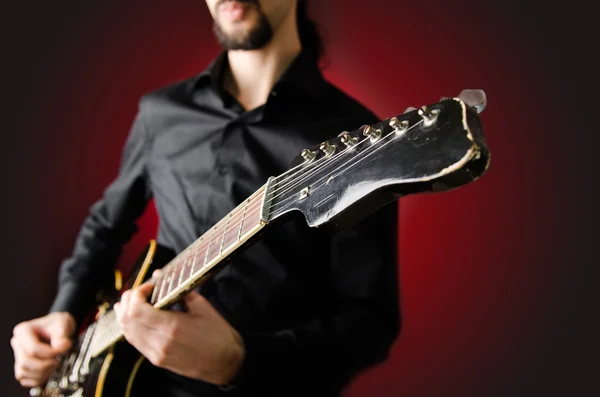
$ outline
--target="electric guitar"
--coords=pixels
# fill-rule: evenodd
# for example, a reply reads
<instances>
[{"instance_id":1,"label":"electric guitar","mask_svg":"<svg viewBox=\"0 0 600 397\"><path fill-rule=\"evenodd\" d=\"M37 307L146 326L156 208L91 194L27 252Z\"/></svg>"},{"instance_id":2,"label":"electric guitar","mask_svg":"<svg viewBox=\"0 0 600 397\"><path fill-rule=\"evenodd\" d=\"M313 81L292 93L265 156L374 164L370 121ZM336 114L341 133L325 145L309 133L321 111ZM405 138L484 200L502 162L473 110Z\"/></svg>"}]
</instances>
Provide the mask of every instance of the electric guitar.
<instances>
[{"instance_id":1,"label":"electric guitar","mask_svg":"<svg viewBox=\"0 0 600 397\"><path fill-rule=\"evenodd\" d=\"M482 90L464 90L455 98L443 98L438 102L418 109L410 108L403 114L372 125L365 125L352 132L344 132L330 140L303 150L285 173L268 179L263 186L174 258L151 240L141 257L124 289L135 288L149 278L153 270L162 266L162 276L155 280L150 302L155 308L168 309L179 301L182 296L199 285L230 260L233 255L252 244L269 225L294 211L301 212L309 226L338 229L350 226L386 204L410 194L447 191L474 181L485 173L490 163L490 151L485 141L479 115L488 102ZM32 396L57 397L75 396L94 397L126 397L144 394L143 365L151 365L123 338L112 307L119 295L97 307L94 319L80 331L71 352L60 359L60 364L44 386L29 390Z\"/></svg>"}]
</instances>

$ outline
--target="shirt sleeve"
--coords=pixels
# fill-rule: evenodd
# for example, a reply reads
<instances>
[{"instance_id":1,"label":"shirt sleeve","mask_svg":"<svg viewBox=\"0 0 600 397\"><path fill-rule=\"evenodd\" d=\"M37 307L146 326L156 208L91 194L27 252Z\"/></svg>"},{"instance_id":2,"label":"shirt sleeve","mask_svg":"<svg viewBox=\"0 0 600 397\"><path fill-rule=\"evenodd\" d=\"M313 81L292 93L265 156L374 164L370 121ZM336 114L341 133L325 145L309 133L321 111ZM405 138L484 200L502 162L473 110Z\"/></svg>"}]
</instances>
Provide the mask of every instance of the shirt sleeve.
<instances>
[{"instance_id":1,"label":"shirt sleeve","mask_svg":"<svg viewBox=\"0 0 600 397\"><path fill-rule=\"evenodd\" d=\"M137 230L135 221L144 211L150 198L150 191L147 178L146 166L148 139L141 112L138 111L122 152L118 175L104 191L100 199L93 204L78 233L71 256L64 260L60 266L58 292L49 312L64 311L70 312L79 323L94 306L98 290L110 280L123 246Z\"/></svg>"},{"instance_id":2,"label":"shirt sleeve","mask_svg":"<svg viewBox=\"0 0 600 397\"><path fill-rule=\"evenodd\" d=\"M310 395L334 395L361 371L385 360L393 343L399 334L400 322L397 269L398 223L398 202L393 202L381 209L355 226L337 234L332 238L331 255L331 305L330 314L323 318L313 320L294 328L284 329L271 333L241 332L245 345L246 357L241 369L231 386L224 389L244 393L259 393L263 395L305 396Z\"/></svg>"}]
</instances>

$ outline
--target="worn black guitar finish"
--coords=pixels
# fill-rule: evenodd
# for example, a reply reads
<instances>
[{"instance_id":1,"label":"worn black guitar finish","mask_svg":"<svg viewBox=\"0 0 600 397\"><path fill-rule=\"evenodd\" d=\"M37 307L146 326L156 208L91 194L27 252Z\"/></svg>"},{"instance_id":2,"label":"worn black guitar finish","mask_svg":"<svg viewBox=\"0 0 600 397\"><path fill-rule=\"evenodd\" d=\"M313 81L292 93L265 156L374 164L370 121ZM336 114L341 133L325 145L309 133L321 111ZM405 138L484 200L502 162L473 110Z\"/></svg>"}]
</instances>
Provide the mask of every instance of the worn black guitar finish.
<instances>
[{"instance_id":1,"label":"worn black guitar finish","mask_svg":"<svg viewBox=\"0 0 600 397\"><path fill-rule=\"evenodd\" d=\"M258 238L265 227L289 213L295 212L303 214L309 226L338 229L352 225L387 203L409 194L447 191L472 182L485 173L490 164L490 153L484 138L479 116L486 104L485 94L479 90L465 90L457 98L450 98L350 132L344 132L331 140L306 149L298 156L288 171L279 176L270 178L262 187L183 251L173 258L172 253L159 248L154 240L150 242L124 289L134 288L151 276L153 269L162 268L162 276L155 280L150 303L160 309L167 309L189 291L196 287L243 249ZM144 367L149 364L138 352L125 342L112 309L119 296L115 296L101 304L94 319L81 330L72 352L60 360L61 364L43 388L32 389L30 394L50 397L69 396L102 397L145 396Z\"/></svg>"}]
</instances>

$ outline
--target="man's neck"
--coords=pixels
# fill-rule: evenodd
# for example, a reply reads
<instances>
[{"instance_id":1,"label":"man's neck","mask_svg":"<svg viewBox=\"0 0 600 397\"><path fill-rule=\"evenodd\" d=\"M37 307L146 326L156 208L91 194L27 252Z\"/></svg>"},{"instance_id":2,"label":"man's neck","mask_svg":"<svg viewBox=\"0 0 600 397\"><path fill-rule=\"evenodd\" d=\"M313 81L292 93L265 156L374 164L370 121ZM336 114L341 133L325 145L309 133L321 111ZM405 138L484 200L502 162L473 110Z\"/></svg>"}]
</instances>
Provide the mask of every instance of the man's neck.
<instances>
[{"instance_id":1,"label":"man's neck","mask_svg":"<svg viewBox=\"0 0 600 397\"><path fill-rule=\"evenodd\" d=\"M257 50L232 50L228 51L229 68L225 71L224 88L237 99L244 109L250 110L263 105L266 101L274 85L291 63L301 51L301 45L294 20L285 22L274 34L272 39L267 46ZM295 18L295 13L291 13L291 18Z\"/></svg>"}]
</instances>

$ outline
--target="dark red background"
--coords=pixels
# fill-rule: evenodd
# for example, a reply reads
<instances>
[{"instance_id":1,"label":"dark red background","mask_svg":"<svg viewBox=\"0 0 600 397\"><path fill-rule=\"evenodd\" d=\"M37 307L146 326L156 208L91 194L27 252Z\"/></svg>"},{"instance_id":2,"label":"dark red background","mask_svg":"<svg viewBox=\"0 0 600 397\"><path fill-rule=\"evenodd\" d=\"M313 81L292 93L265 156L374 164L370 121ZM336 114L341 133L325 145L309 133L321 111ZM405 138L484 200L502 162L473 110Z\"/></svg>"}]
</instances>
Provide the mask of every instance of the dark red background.
<instances>
[{"instance_id":1,"label":"dark red background","mask_svg":"<svg viewBox=\"0 0 600 397\"><path fill-rule=\"evenodd\" d=\"M316 0L312 11L321 26L327 48L325 76L375 111L382 118L398 115L407 107L436 102L440 96L454 96L464 88L484 88L490 104L481 117L492 153L492 167L482 179L452 192L401 199L400 274L403 328L387 362L359 376L345 396L486 396L597 395L594 334L591 327L598 312L591 294L598 261L593 253L595 202L591 195L594 182L596 132L587 122L595 116L593 89L595 68L586 55L593 51L591 14L583 4L556 5L539 1L478 2L433 0L426 2ZM1 347L3 395L26 395L12 378L12 356L7 342L15 323L45 313L55 292L57 266L68 255L82 219L117 171L121 149L142 93L200 72L219 51L211 32L211 21L203 1L142 1L123 2L78 2L21 6L3 14L2 33L3 52L2 133L2 221L5 280L2 298L6 311L2 321ZM140 222L141 232L127 248L122 263L126 267L156 230L156 215L151 210Z\"/></svg>"}]
</instances>

